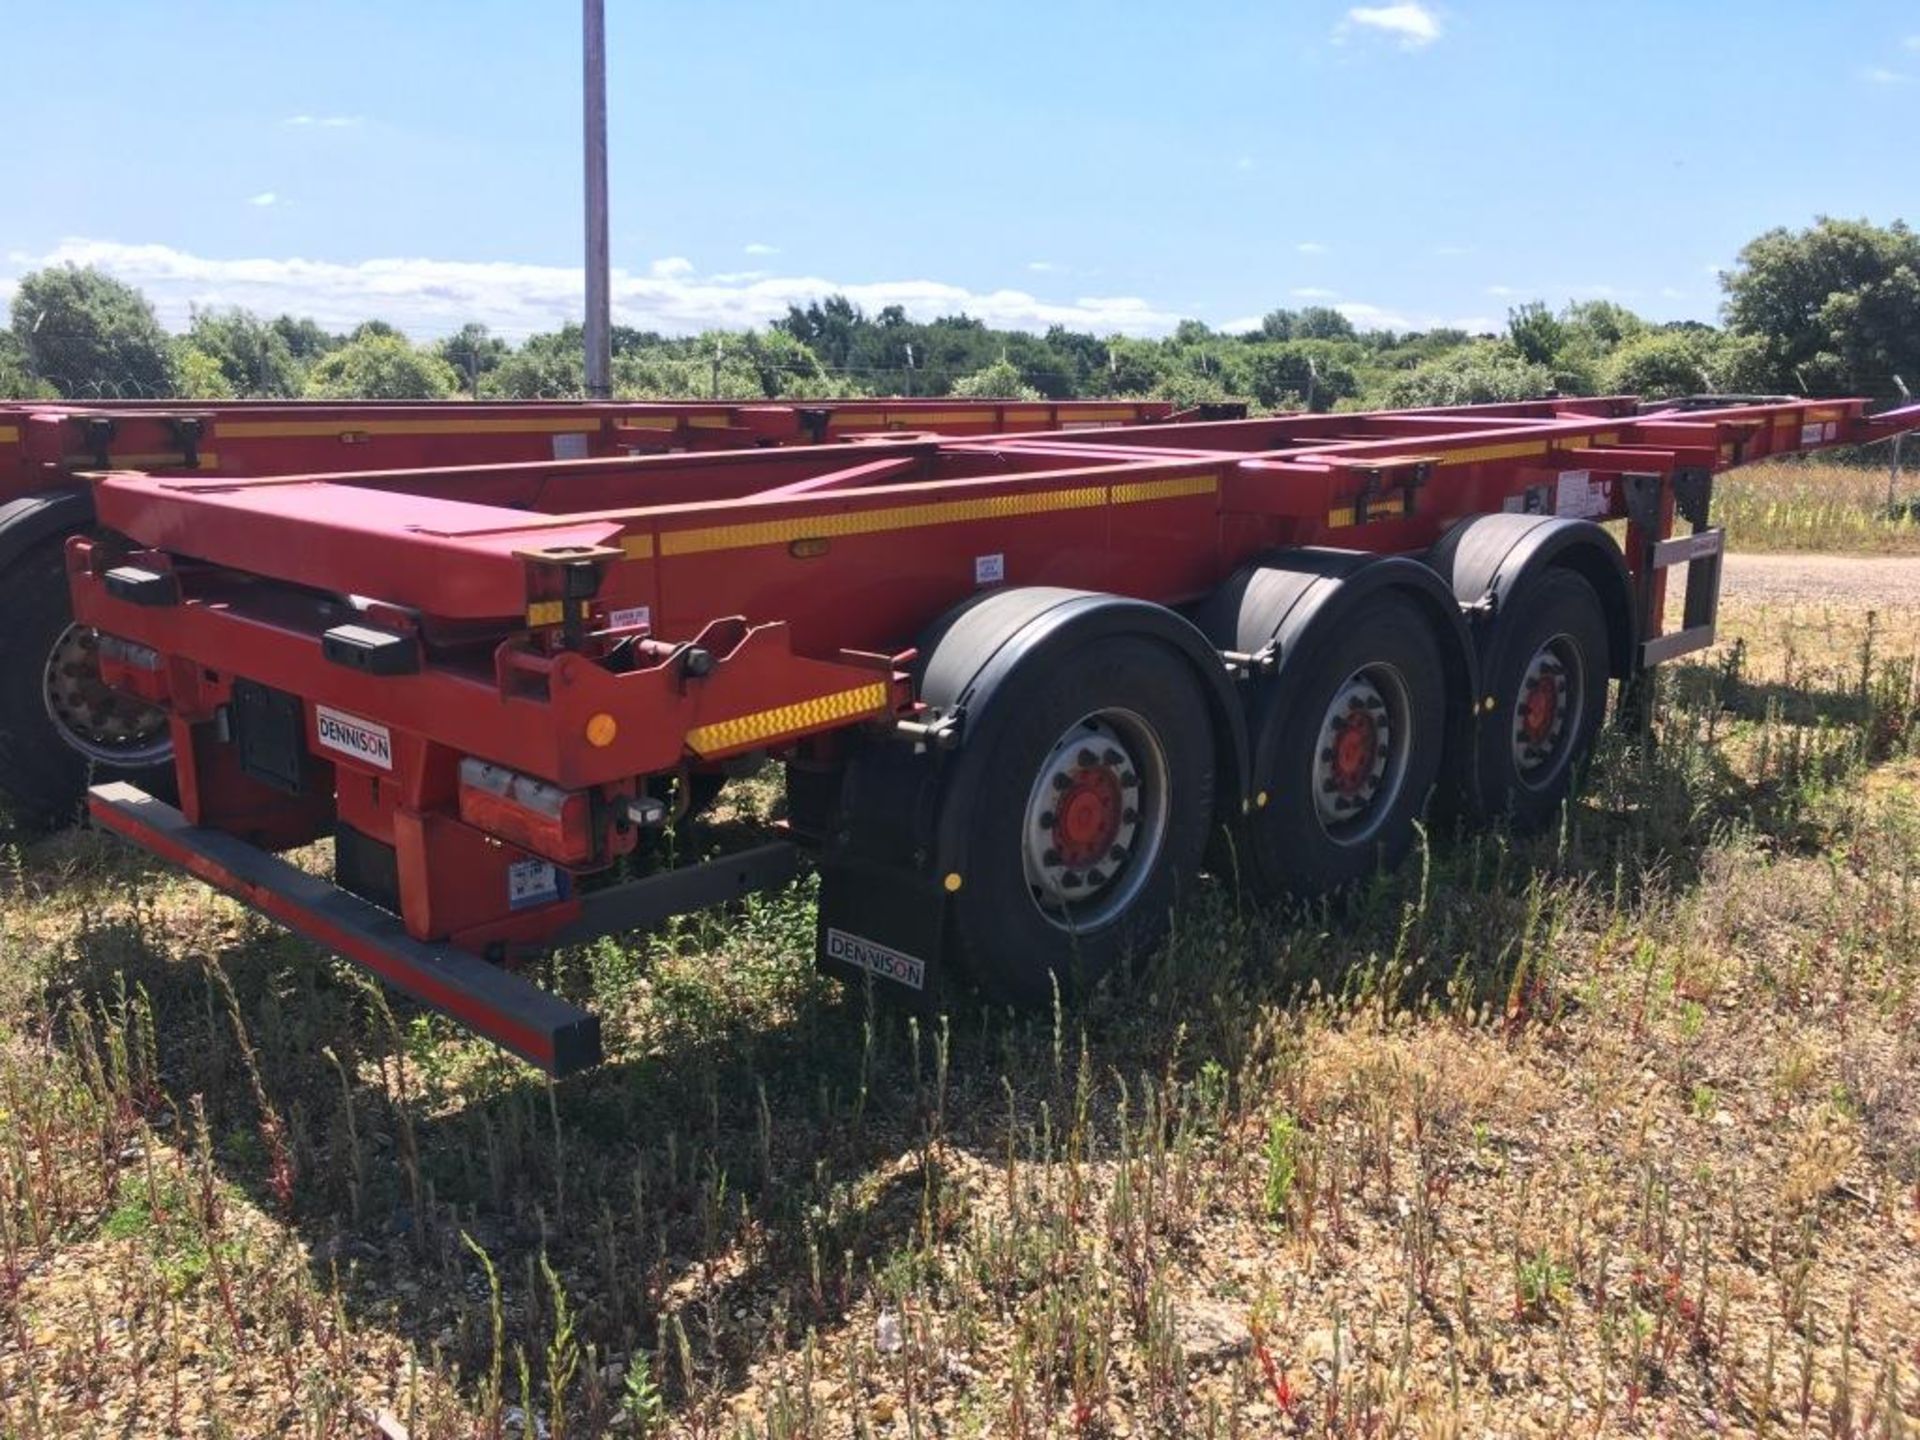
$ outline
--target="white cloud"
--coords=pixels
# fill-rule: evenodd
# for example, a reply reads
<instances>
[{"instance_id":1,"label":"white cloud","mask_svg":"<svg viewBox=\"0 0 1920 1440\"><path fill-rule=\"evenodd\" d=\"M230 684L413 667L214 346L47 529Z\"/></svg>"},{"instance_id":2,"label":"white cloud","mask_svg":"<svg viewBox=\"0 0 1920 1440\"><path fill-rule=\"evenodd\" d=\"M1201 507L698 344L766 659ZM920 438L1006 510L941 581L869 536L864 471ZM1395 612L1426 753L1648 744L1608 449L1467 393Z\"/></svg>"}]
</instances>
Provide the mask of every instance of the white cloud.
<instances>
[{"instance_id":1,"label":"white cloud","mask_svg":"<svg viewBox=\"0 0 1920 1440\"><path fill-rule=\"evenodd\" d=\"M1248 172L1256 169L1256 163L1252 156L1241 155L1234 162L1234 168L1239 171Z\"/></svg>"},{"instance_id":2,"label":"white cloud","mask_svg":"<svg viewBox=\"0 0 1920 1440\"><path fill-rule=\"evenodd\" d=\"M1215 327L1218 332L1230 335L1240 335L1259 330L1262 324L1263 316L1246 316L1229 320Z\"/></svg>"},{"instance_id":3,"label":"white cloud","mask_svg":"<svg viewBox=\"0 0 1920 1440\"><path fill-rule=\"evenodd\" d=\"M1298 253L1309 255L1318 255L1328 253L1329 247L1323 243L1312 241L1298 243L1295 248Z\"/></svg>"},{"instance_id":4,"label":"white cloud","mask_svg":"<svg viewBox=\"0 0 1920 1440\"><path fill-rule=\"evenodd\" d=\"M761 242L751 242L743 246L743 253L752 256L771 256L780 253L777 247Z\"/></svg>"},{"instance_id":5,"label":"white cloud","mask_svg":"<svg viewBox=\"0 0 1920 1440\"><path fill-rule=\"evenodd\" d=\"M501 261L463 261L416 257L372 259L348 263L290 258L215 259L160 245L69 238L26 268L62 263L93 264L143 288L168 324L185 324L190 307L237 304L267 314L289 311L341 329L377 315L420 337L443 335L474 319L513 339L555 327L580 316L584 281L580 268ZM672 334L763 325L799 305L839 292L870 313L896 304L923 321L963 312L994 326L1043 330L1053 323L1102 334L1154 335L1169 332L1181 317L1136 296L1085 296L1056 301L1011 288L984 292L930 279L855 282L812 276L665 276L614 269L611 298L617 322Z\"/></svg>"},{"instance_id":6,"label":"white cloud","mask_svg":"<svg viewBox=\"0 0 1920 1440\"><path fill-rule=\"evenodd\" d=\"M1883 86L1899 86L1911 83L1912 77L1904 73L1883 67L1871 67L1861 71L1861 78L1871 84Z\"/></svg>"},{"instance_id":7,"label":"white cloud","mask_svg":"<svg viewBox=\"0 0 1920 1440\"><path fill-rule=\"evenodd\" d=\"M1478 333L1495 327L1495 322L1481 315L1457 316L1443 316L1431 313L1410 312L1363 302L1341 302L1332 307L1362 330L1382 329L1398 331L1422 331L1449 327Z\"/></svg>"},{"instance_id":8,"label":"white cloud","mask_svg":"<svg viewBox=\"0 0 1920 1440\"><path fill-rule=\"evenodd\" d=\"M694 274L695 268L691 261L685 258L676 256L659 259L652 262L650 266L650 272L653 277L659 279L673 279Z\"/></svg>"},{"instance_id":9,"label":"white cloud","mask_svg":"<svg viewBox=\"0 0 1920 1440\"><path fill-rule=\"evenodd\" d=\"M1440 257L1460 257L1474 253L1473 247L1464 245L1443 245L1435 248L1433 253Z\"/></svg>"},{"instance_id":10,"label":"white cloud","mask_svg":"<svg viewBox=\"0 0 1920 1440\"><path fill-rule=\"evenodd\" d=\"M1026 267L1029 271L1037 273L1049 273L1061 270L1061 266L1054 262L1043 260L1035 260L1027 263Z\"/></svg>"},{"instance_id":11,"label":"white cloud","mask_svg":"<svg viewBox=\"0 0 1920 1440\"><path fill-rule=\"evenodd\" d=\"M1507 298L1518 294L1517 290L1513 287L1502 284L1494 284L1486 287L1486 293L1490 296L1497 298Z\"/></svg>"},{"instance_id":12,"label":"white cloud","mask_svg":"<svg viewBox=\"0 0 1920 1440\"><path fill-rule=\"evenodd\" d=\"M283 119L282 124L291 127L336 129L356 127L363 122L363 117L356 115L327 115L297 114Z\"/></svg>"},{"instance_id":13,"label":"white cloud","mask_svg":"<svg viewBox=\"0 0 1920 1440\"><path fill-rule=\"evenodd\" d=\"M1296 299L1323 301L1337 299L1337 292L1325 288L1308 286L1293 288L1289 294Z\"/></svg>"},{"instance_id":14,"label":"white cloud","mask_svg":"<svg viewBox=\"0 0 1920 1440\"><path fill-rule=\"evenodd\" d=\"M1689 298L1688 293L1674 286L1664 286L1659 293L1662 298L1670 300L1683 300Z\"/></svg>"},{"instance_id":15,"label":"white cloud","mask_svg":"<svg viewBox=\"0 0 1920 1440\"><path fill-rule=\"evenodd\" d=\"M266 191L254 195L248 199L246 203L252 206L261 208L270 207L278 203L278 198L276 193L272 191Z\"/></svg>"},{"instance_id":16,"label":"white cloud","mask_svg":"<svg viewBox=\"0 0 1920 1440\"><path fill-rule=\"evenodd\" d=\"M1422 48L1438 40L1442 32L1440 21L1433 11L1416 0L1375 7L1362 6L1349 9L1341 30L1355 26L1375 30L1397 38L1401 48L1410 50Z\"/></svg>"}]
</instances>

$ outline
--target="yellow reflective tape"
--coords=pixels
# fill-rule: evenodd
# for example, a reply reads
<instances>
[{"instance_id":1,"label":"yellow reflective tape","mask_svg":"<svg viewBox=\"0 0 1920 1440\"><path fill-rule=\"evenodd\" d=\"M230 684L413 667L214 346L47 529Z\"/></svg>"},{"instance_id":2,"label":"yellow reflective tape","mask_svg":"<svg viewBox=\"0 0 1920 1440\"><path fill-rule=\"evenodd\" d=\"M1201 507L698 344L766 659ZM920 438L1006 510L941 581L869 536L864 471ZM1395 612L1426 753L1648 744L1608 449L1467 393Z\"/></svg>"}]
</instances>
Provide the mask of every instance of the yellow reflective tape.
<instances>
[{"instance_id":1,"label":"yellow reflective tape","mask_svg":"<svg viewBox=\"0 0 1920 1440\"><path fill-rule=\"evenodd\" d=\"M1572 436L1559 439L1553 442L1555 448L1568 449L1590 448L1596 446L1618 444L1620 436L1617 432L1586 436Z\"/></svg>"},{"instance_id":2,"label":"yellow reflective tape","mask_svg":"<svg viewBox=\"0 0 1920 1440\"><path fill-rule=\"evenodd\" d=\"M681 423L680 417L631 417L616 422L616 430L672 430L678 428Z\"/></svg>"},{"instance_id":3,"label":"yellow reflective tape","mask_svg":"<svg viewBox=\"0 0 1920 1440\"><path fill-rule=\"evenodd\" d=\"M621 536L619 544L627 559L641 560L650 559L654 552L653 537L648 534L632 534Z\"/></svg>"},{"instance_id":4,"label":"yellow reflective tape","mask_svg":"<svg viewBox=\"0 0 1920 1440\"><path fill-rule=\"evenodd\" d=\"M1842 417L1842 411L1836 408L1818 408L1808 412L1806 418L1809 423L1836 421Z\"/></svg>"},{"instance_id":5,"label":"yellow reflective tape","mask_svg":"<svg viewBox=\"0 0 1920 1440\"><path fill-rule=\"evenodd\" d=\"M1326 523L1332 528L1351 527L1357 523L1357 508L1352 505L1337 507L1329 510Z\"/></svg>"},{"instance_id":6,"label":"yellow reflective tape","mask_svg":"<svg viewBox=\"0 0 1920 1440\"><path fill-rule=\"evenodd\" d=\"M1776 416L1772 422L1775 429L1798 429L1801 422L1798 412Z\"/></svg>"},{"instance_id":7,"label":"yellow reflective tape","mask_svg":"<svg viewBox=\"0 0 1920 1440\"><path fill-rule=\"evenodd\" d=\"M1138 413L1132 406L1112 407L1063 407L1059 417L1063 422L1072 423L1139 419Z\"/></svg>"},{"instance_id":8,"label":"yellow reflective tape","mask_svg":"<svg viewBox=\"0 0 1920 1440\"><path fill-rule=\"evenodd\" d=\"M595 433L601 428L599 422L569 418L523 419L304 421L297 422L223 421L218 425L217 434L224 438L280 438L388 435L393 436L449 434L524 434Z\"/></svg>"},{"instance_id":9,"label":"yellow reflective tape","mask_svg":"<svg viewBox=\"0 0 1920 1440\"><path fill-rule=\"evenodd\" d=\"M0 426L0 443L17 443L19 439L19 428L12 426Z\"/></svg>"},{"instance_id":10,"label":"yellow reflective tape","mask_svg":"<svg viewBox=\"0 0 1920 1440\"><path fill-rule=\"evenodd\" d=\"M830 425L842 427L891 428L921 427L977 421L991 418L990 414L974 411L884 411L850 415L836 411L830 418Z\"/></svg>"},{"instance_id":11,"label":"yellow reflective tape","mask_svg":"<svg viewBox=\"0 0 1920 1440\"><path fill-rule=\"evenodd\" d=\"M1546 455L1549 449L1548 441L1537 441L1482 446L1428 454L1409 454L1384 457L1353 457L1348 463L1361 467L1381 468L1425 463L1437 466L1449 466ZM1343 461L1348 457L1331 457Z\"/></svg>"},{"instance_id":12,"label":"yellow reflective tape","mask_svg":"<svg viewBox=\"0 0 1920 1440\"><path fill-rule=\"evenodd\" d=\"M863 715L876 715L885 711L889 703L889 687L882 681L796 703L695 727L685 737L686 746L700 755L755 745L769 738L822 727Z\"/></svg>"},{"instance_id":13,"label":"yellow reflective tape","mask_svg":"<svg viewBox=\"0 0 1920 1440\"><path fill-rule=\"evenodd\" d=\"M1015 493L984 498L821 514L807 519L771 521L666 532L660 536L660 554L670 556L788 543L797 539L837 537L1036 514L1104 505L1109 493L1104 485L1033 493Z\"/></svg>"},{"instance_id":14,"label":"yellow reflective tape","mask_svg":"<svg viewBox=\"0 0 1920 1440\"><path fill-rule=\"evenodd\" d=\"M710 428L730 428L733 424L732 416L724 415L696 415L687 417L686 423L691 427Z\"/></svg>"},{"instance_id":15,"label":"yellow reflective tape","mask_svg":"<svg viewBox=\"0 0 1920 1440\"><path fill-rule=\"evenodd\" d=\"M540 627L558 625L564 621L564 606L561 601L550 600L530 603L526 613L527 624L531 627Z\"/></svg>"},{"instance_id":16,"label":"yellow reflective tape","mask_svg":"<svg viewBox=\"0 0 1920 1440\"><path fill-rule=\"evenodd\" d=\"M1218 493L1218 478L1211 474L1114 485L1111 497L1116 504L1144 502Z\"/></svg>"}]
</instances>

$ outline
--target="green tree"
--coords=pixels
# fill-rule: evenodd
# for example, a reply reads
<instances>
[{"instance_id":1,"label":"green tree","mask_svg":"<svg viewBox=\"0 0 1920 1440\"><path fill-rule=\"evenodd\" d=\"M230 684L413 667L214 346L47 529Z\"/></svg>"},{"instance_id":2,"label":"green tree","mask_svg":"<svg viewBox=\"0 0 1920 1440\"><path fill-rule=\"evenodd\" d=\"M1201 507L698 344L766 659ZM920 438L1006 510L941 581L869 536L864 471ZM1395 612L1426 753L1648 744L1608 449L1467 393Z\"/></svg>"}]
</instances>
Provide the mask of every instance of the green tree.
<instances>
[{"instance_id":1,"label":"green tree","mask_svg":"<svg viewBox=\"0 0 1920 1440\"><path fill-rule=\"evenodd\" d=\"M1387 386L1382 402L1393 407L1418 407L1518 401L1542 397L1555 389L1553 372L1543 365L1524 360L1504 345L1481 341L1458 349L1404 373Z\"/></svg>"},{"instance_id":2,"label":"green tree","mask_svg":"<svg viewBox=\"0 0 1920 1440\"><path fill-rule=\"evenodd\" d=\"M274 326L240 307L192 311L187 338L193 351L210 359L221 371L227 396L258 398L284 398L299 394L302 383L301 369L284 335ZM206 377L181 375L182 393L212 397L204 387Z\"/></svg>"},{"instance_id":3,"label":"green tree","mask_svg":"<svg viewBox=\"0 0 1920 1440\"><path fill-rule=\"evenodd\" d=\"M1329 307L1309 306L1299 311L1294 321L1292 338L1311 340L1354 340L1357 333L1351 321L1338 311Z\"/></svg>"},{"instance_id":4,"label":"green tree","mask_svg":"<svg viewBox=\"0 0 1920 1440\"><path fill-rule=\"evenodd\" d=\"M1764 347L1766 389L1822 394L1891 395L1896 374L1912 386L1920 383L1920 236L1900 220L1884 228L1870 223L1821 217L1807 230L1771 229L1740 251L1737 266L1721 278L1727 294L1726 314L1734 332L1759 339Z\"/></svg>"},{"instance_id":5,"label":"green tree","mask_svg":"<svg viewBox=\"0 0 1920 1440\"><path fill-rule=\"evenodd\" d=\"M339 399L443 399L454 393L459 379L447 363L432 353L420 350L397 335L374 333L350 342L320 358L309 373L304 393L310 398Z\"/></svg>"},{"instance_id":6,"label":"green tree","mask_svg":"<svg viewBox=\"0 0 1920 1440\"><path fill-rule=\"evenodd\" d=\"M508 348L505 341L493 335L484 323L470 322L453 334L442 339L435 348L436 352L460 377L471 394L478 396L482 378L497 368L507 354Z\"/></svg>"},{"instance_id":7,"label":"green tree","mask_svg":"<svg viewBox=\"0 0 1920 1440\"><path fill-rule=\"evenodd\" d=\"M1717 388L1710 370L1714 336L1684 331L1661 331L1641 334L1623 343L1608 359L1603 367L1604 387L1609 393L1638 395L1647 399L1704 393Z\"/></svg>"},{"instance_id":8,"label":"green tree","mask_svg":"<svg viewBox=\"0 0 1920 1440\"><path fill-rule=\"evenodd\" d=\"M1000 359L963 378L954 384L950 393L957 397L972 398L1001 398L1032 401L1042 398L1038 390L1023 383L1020 370L1008 360Z\"/></svg>"},{"instance_id":9,"label":"green tree","mask_svg":"<svg viewBox=\"0 0 1920 1440\"><path fill-rule=\"evenodd\" d=\"M283 314L270 321L270 327L286 345L289 352L297 362L305 365L345 343L345 337L327 332L309 317L297 318Z\"/></svg>"},{"instance_id":10,"label":"green tree","mask_svg":"<svg viewBox=\"0 0 1920 1440\"><path fill-rule=\"evenodd\" d=\"M1567 331L1542 302L1532 301L1509 310L1507 330L1509 343L1522 360L1532 364L1549 367L1555 364L1567 342Z\"/></svg>"},{"instance_id":11,"label":"green tree","mask_svg":"<svg viewBox=\"0 0 1920 1440\"><path fill-rule=\"evenodd\" d=\"M1608 354L1625 342L1648 331L1646 322L1628 308L1604 298L1567 305L1559 318L1567 344L1596 356Z\"/></svg>"},{"instance_id":12,"label":"green tree","mask_svg":"<svg viewBox=\"0 0 1920 1440\"><path fill-rule=\"evenodd\" d=\"M1113 335L1104 342L1104 363L1090 378L1087 393L1096 397L1148 394L1156 388L1166 376L1169 366L1161 347L1154 342Z\"/></svg>"},{"instance_id":13,"label":"green tree","mask_svg":"<svg viewBox=\"0 0 1920 1440\"><path fill-rule=\"evenodd\" d=\"M174 367L178 391L181 396L194 399L235 399L235 392L219 359L187 341L178 341L175 346Z\"/></svg>"},{"instance_id":14,"label":"green tree","mask_svg":"<svg viewBox=\"0 0 1920 1440\"><path fill-rule=\"evenodd\" d=\"M1357 374L1332 345L1323 342L1295 341L1254 347L1249 359L1249 381L1254 398L1263 406L1324 412L1333 409L1337 402L1357 396L1361 392Z\"/></svg>"},{"instance_id":15,"label":"green tree","mask_svg":"<svg viewBox=\"0 0 1920 1440\"><path fill-rule=\"evenodd\" d=\"M585 393L583 334L580 325L570 324L557 331L528 336L517 349L505 357L483 381L483 392L492 398L545 399L576 398Z\"/></svg>"},{"instance_id":16,"label":"green tree","mask_svg":"<svg viewBox=\"0 0 1920 1440\"><path fill-rule=\"evenodd\" d=\"M137 289L94 268L68 265L32 272L21 279L11 307L11 327L28 371L68 398L159 398L175 394L171 343L146 299Z\"/></svg>"},{"instance_id":17,"label":"green tree","mask_svg":"<svg viewBox=\"0 0 1920 1440\"><path fill-rule=\"evenodd\" d=\"M0 330L0 398L29 399L45 399L56 398L57 394L51 386L33 376L29 370L23 347L11 329Z\"/></svg>"}]
</instances>

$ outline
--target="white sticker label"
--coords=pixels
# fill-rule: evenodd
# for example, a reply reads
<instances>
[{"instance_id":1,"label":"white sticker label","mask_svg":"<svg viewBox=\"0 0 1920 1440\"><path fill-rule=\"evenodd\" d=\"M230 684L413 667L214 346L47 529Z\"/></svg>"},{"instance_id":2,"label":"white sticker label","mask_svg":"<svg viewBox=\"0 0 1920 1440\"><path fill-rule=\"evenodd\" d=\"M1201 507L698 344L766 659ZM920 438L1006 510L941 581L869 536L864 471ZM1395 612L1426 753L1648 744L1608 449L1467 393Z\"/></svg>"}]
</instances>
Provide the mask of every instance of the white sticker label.
<instances>
[{"instance_id":1,"label":"white sticker label","mask_svg":"<svg viewBox=\"0 0 1920 1440\"><path fill-rule=\"evenodd\" d=\"M612 610L607 617L608 628L612 630L650 629L650 606L638 606Z\"/></svg>"},{"instance_id":2,"label":"white sticker label","mask_svg":"<svg viewBox=\"0 0 1920 1440\"><path fill-rule=\"evenodd\" d=\"M924 988L925 962L877 943L830 927L826 936L826 954L829 959L847 964L881 978L892 980L916 990Z\"/></svg>"},{"instance_id":3,"label":"white sticker label","mask_svg":"<svg viewBox=\"0 0 1920 1440\"><path fill-rule=\"evenodd\" d=\"M1005 579L1005 560L1003 552L976 557L974 564L976 585L987 585L1003 583Z\"/></svg>"},{"instance_id":4,"label":"white sticker label","mask_svg":"<svg viewBox=\"0 0 1920 1440\"><path fill-rule=\"evenodd\" d=\"M387 727L317 704L315 722L317 741L322 747L390 772L393 767L391 736Z\"/></svg>"},{"instance_id":5,"label":"white sticker label","mask_svg":"<svg viewBox=\"0 0 1920 1440\"><path fill-rule=\"evenodd\" d=\"M588 454L587 434L580 432L563 432L552 435L552 457L556 460L570 460L587 458Z\"/></svg>"},{"instance_id":6,"label":"white sticker label","mask_svg":"<svg viewBox=\"0 0 1920 1440\"><path fill-rule=\"evenodd\" d=\"M511 910L518 910L558 900L561 896L560 873L554 865L542 860L528 859L512 863L507 871L509 905Z\"/></svg>"},{"instance_id":7,"label":"white sticker label","mask_svg":"<svg viewBox=\"0 0 1920 1440\"><path fill-rule=\"evenodd\" d=\"M1830 421L1824 423L1824 439L1828 441L1837 440L1839 432L1839 425L1837 421Z\"/></svg>"},{"instance_id":8,"label":"white sticker label","mask_svg":"<svg viewBox=\"0 0 1920 1440\"><path fill-rule=\"evenodd\" d=\"M1609 507L1609 492L1606 480L1594 482L1589 471L1562 471L1557 478L1554 514L1561 516L1584 518L1605 514Z\"/></svg>"},{"instance_id":9,"label":"white sticker label","mask_svg":"<svg viewBox=\"0 0 1920 1440\"><path fill-rule=\"evenodd\" d=\"M1800 445L1805 446L1818 444L1824 439L1824 426L1819 423L1806 423L1801 428Z\"/></svg>"}]
</instances>

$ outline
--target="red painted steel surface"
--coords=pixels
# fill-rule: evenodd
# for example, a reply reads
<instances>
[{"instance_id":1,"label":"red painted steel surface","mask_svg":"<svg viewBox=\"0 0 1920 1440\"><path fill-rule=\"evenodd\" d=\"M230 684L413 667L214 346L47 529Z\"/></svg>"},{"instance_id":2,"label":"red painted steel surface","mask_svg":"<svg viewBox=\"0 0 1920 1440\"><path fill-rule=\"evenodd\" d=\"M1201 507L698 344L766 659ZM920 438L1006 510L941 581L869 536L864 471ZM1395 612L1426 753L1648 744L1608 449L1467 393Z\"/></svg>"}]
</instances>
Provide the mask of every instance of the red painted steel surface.
<instances>
[{"instance_id":1,"label":"red painted steel surface","mask_svg":"<svg viewBox=\"0 0 1920 1440\"><path fill-rule=\"evenodd\" d=\"M1627 476L1706 471L1920 428L1920 407L1868 418L1863 401L1792 402L1649 414L1623 398L1418 412L1309 416L966 439L884 441L744 451L259 479L112 472L89 477L101 524L130 543L74 539L68 554L77 617L156 653L181 755L181 808L190 823L292 843L323 831L333 813L397 856L401 916L412 936L474 948L537 942L579 914L578 899L563 890L532 906L509 905L515 865L537 858L458 819L457 765L470 756L615 804L641 782L756 751L829 753L845 731L914 715L906 663L917 636L946 609L989 585L1061 585L1179 604L1199 599L1246 561L1276 546L1329 546L1385 553L1420 552L1461 518L1505 509L1624 519ZM297 809L230 765L231 746L206 741L241 679L299 696L314 781ZM418 644L419 673L376 676L322 658L323 631L359 619ZM108 572L123 564L175 573L184 602L146 606L109 593ZM591 576L590 597L569 600L568 575ZM342 746L341 725L379 740Z\"/></svg>"},{"instance_id":2,"label":"red painted steel surface","mask_svg":"<svg viewBox=\"0 0 1920 1440\"><path fill-rule=\"evenodd\" d=\"M71 473L106 468L248 476L378 470L796 444L913 432L970 435L1140 424L1168 419L1174 408L1165 402L870 399L754 402L430 402L196 401L91 404L31 401L0 402L0 502L59 483ZM111 435L89 428L91 424L111 425ZM98 463L104 445L109 464Z\"/></svg>"}]
</instances>

